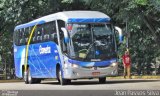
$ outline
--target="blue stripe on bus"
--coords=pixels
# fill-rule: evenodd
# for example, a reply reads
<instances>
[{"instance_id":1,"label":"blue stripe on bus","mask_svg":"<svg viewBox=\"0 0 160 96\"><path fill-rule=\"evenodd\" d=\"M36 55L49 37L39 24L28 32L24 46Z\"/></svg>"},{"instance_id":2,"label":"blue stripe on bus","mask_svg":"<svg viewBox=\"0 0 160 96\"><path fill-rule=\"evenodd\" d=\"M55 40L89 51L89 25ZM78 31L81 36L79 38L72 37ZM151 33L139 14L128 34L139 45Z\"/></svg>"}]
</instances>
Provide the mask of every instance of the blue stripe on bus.
<instances>
[{"instance_id":1,"label":"blue stripe on bus","mask_svg":"<svg viewBox=\"0 0 160 96\"><path fill-rule=\"evenodd\" d=\"M70 18L69 20L68 18L68 23L95 23L102 22L100 23L104 22L108 22L112 19L108 18Z\"/></svg>"},{"instance_id":2,"label":"blue stripe on bus","mask_svg":"<svg viewBox=\"0 0 160 96\"><path fill-rule=\"evenodd\" d=\"M37 22L28 23L16 26L15 29L16 30L23 28L24 28L36 25L38 23L38 24L42 24L46 22L44 21L41 21Z\"/></svg>"}]
</instances>

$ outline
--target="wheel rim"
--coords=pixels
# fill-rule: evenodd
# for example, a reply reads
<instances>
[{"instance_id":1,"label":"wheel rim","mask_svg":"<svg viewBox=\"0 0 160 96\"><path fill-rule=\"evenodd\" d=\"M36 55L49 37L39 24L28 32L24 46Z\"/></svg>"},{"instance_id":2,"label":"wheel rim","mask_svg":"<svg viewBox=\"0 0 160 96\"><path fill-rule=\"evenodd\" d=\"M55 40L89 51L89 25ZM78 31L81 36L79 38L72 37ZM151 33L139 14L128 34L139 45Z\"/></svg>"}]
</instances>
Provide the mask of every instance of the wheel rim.
<instances>
[{"instance_id":1,"label":"wheel rim","mask_svg":"<svg viewBox=\"0 0 160 96\"><path fill-rule=\"evenodd\" d=\"M28 69L28 80L30 83L32 79L31 76L30 71Z\"/></svg>"},{"instance_id":2,"label":"wheel rim","mask_svg":"<svg viewBox=\"0 0 160 96\"><path fill-rule=\"evenodd\" d=\"M26 84L28 84L28 70L27 72L23 72L23 78Z\"/></svg>"},{"instance_id":3,"label":"wheel rim","mask_svg":"<svg viewBox=\"0 0 160 96\"><path fill-rule=\"evenodd\" d=\"M61 84L62 82L62 75L60 69L59 71L59 78Z\"/></svg>"}]
</instances>

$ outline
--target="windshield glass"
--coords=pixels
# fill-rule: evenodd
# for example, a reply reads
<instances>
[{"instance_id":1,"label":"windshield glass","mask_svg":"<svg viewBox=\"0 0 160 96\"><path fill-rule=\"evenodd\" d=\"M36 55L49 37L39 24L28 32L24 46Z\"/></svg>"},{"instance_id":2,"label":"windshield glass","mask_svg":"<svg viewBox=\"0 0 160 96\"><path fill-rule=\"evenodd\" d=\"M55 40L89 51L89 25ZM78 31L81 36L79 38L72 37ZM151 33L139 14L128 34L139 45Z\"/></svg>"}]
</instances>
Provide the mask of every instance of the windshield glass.
<instances>
[{"instance_id":1,"label":"windshield glass","mask_svg":"<svg viewBox=\"0 0 160 96\"><path fill-rule=\"evenodd\" d=\"M69 32L71 39L70 46L71 44L70 52L71 58L78 60L89 61L99 61L109 59L115 57L116 57L115 45L114 38L114 34L112 30L111 29L111 25L109 24L72 24L72 30L69 31Z\"/></svg>"}]
</instances>

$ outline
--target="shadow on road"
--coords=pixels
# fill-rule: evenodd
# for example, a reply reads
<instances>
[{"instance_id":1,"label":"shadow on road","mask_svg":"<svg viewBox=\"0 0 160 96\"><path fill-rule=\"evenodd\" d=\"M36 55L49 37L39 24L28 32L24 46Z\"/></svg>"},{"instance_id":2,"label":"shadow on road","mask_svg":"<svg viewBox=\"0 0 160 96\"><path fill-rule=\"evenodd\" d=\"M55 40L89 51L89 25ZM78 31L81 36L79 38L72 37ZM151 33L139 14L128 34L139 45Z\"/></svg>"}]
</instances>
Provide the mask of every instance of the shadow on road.
<instances>
[{"instance_id":1,"label":"shadow on road","mask_svg":"<svg viewBox=\"0 0 160 96\"><path fill-rule=\"evenodd\" d=\"M122 84L127 83L134 83L147 82L159 82L160 80L136 80L133 79L129 80L110 80L106 81L105 85L106 84L121 84L124 83ZM74 80L69 84L67 85L94 85L98 84L96 85L101 84L97 81L99 80L93 80L95 81L91 80L82 80L84 81L78 80ZM58 85L59 85L58 81L55 81L51 82L53 81L48 82L46 81L41 84L44 84Z\"/></svg>"},{"instance_id":2,"label":"shadow on road","mask_svg":"<svg viewBox=\"0 0 160 96\"><path fill-rule=\"evenodd\" d=\"M77 80L75 81L76 80L73 81L69 84L66 85L92 85L99 84L99 82L97 81L93 81L87 80L89 81L85 80L87 81L81 81ZM40 84L45 84L56 85L60 85L57 80L57 83L56 81L50 82L52 81L48 82L47 81Z\"/></svg>"},{"instance_id":3,"label":"shadow on road","mask_svg":"<svg viewBox=\"0 0 160 96\"><path fill-rule=\"evenodd\" d=\"M134 83L147 82L156 82L160 81L160 80L137 80L132 79L128 80L115 80L111 81L111 80L106 82L106 84L111 84L124 83Z\"/></svg>"}]
</instances>

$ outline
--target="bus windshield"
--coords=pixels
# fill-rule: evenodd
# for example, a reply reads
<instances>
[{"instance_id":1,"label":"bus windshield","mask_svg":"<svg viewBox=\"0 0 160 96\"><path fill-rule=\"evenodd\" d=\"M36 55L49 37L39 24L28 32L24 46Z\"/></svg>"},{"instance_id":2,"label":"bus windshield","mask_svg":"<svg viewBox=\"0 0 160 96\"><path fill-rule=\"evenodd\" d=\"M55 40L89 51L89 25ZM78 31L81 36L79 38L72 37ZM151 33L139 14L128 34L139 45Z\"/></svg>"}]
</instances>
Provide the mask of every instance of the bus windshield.
<instances>
[{"instance_id":1,"label":"bus windshield","mask_svg":"<svg viewBox=\"0 0 160 96\"><path fill-rule=\"evenodd\" d=\"M87 61L100 61L105 60L116 57L116 49L115 51L116 46L114 38L114 32L112 31L111 24L72 24L72 29L69 33L71 38L70 46L71 45L70 51L70 55L72 59Z\"/></svg>"}]
</instances>

